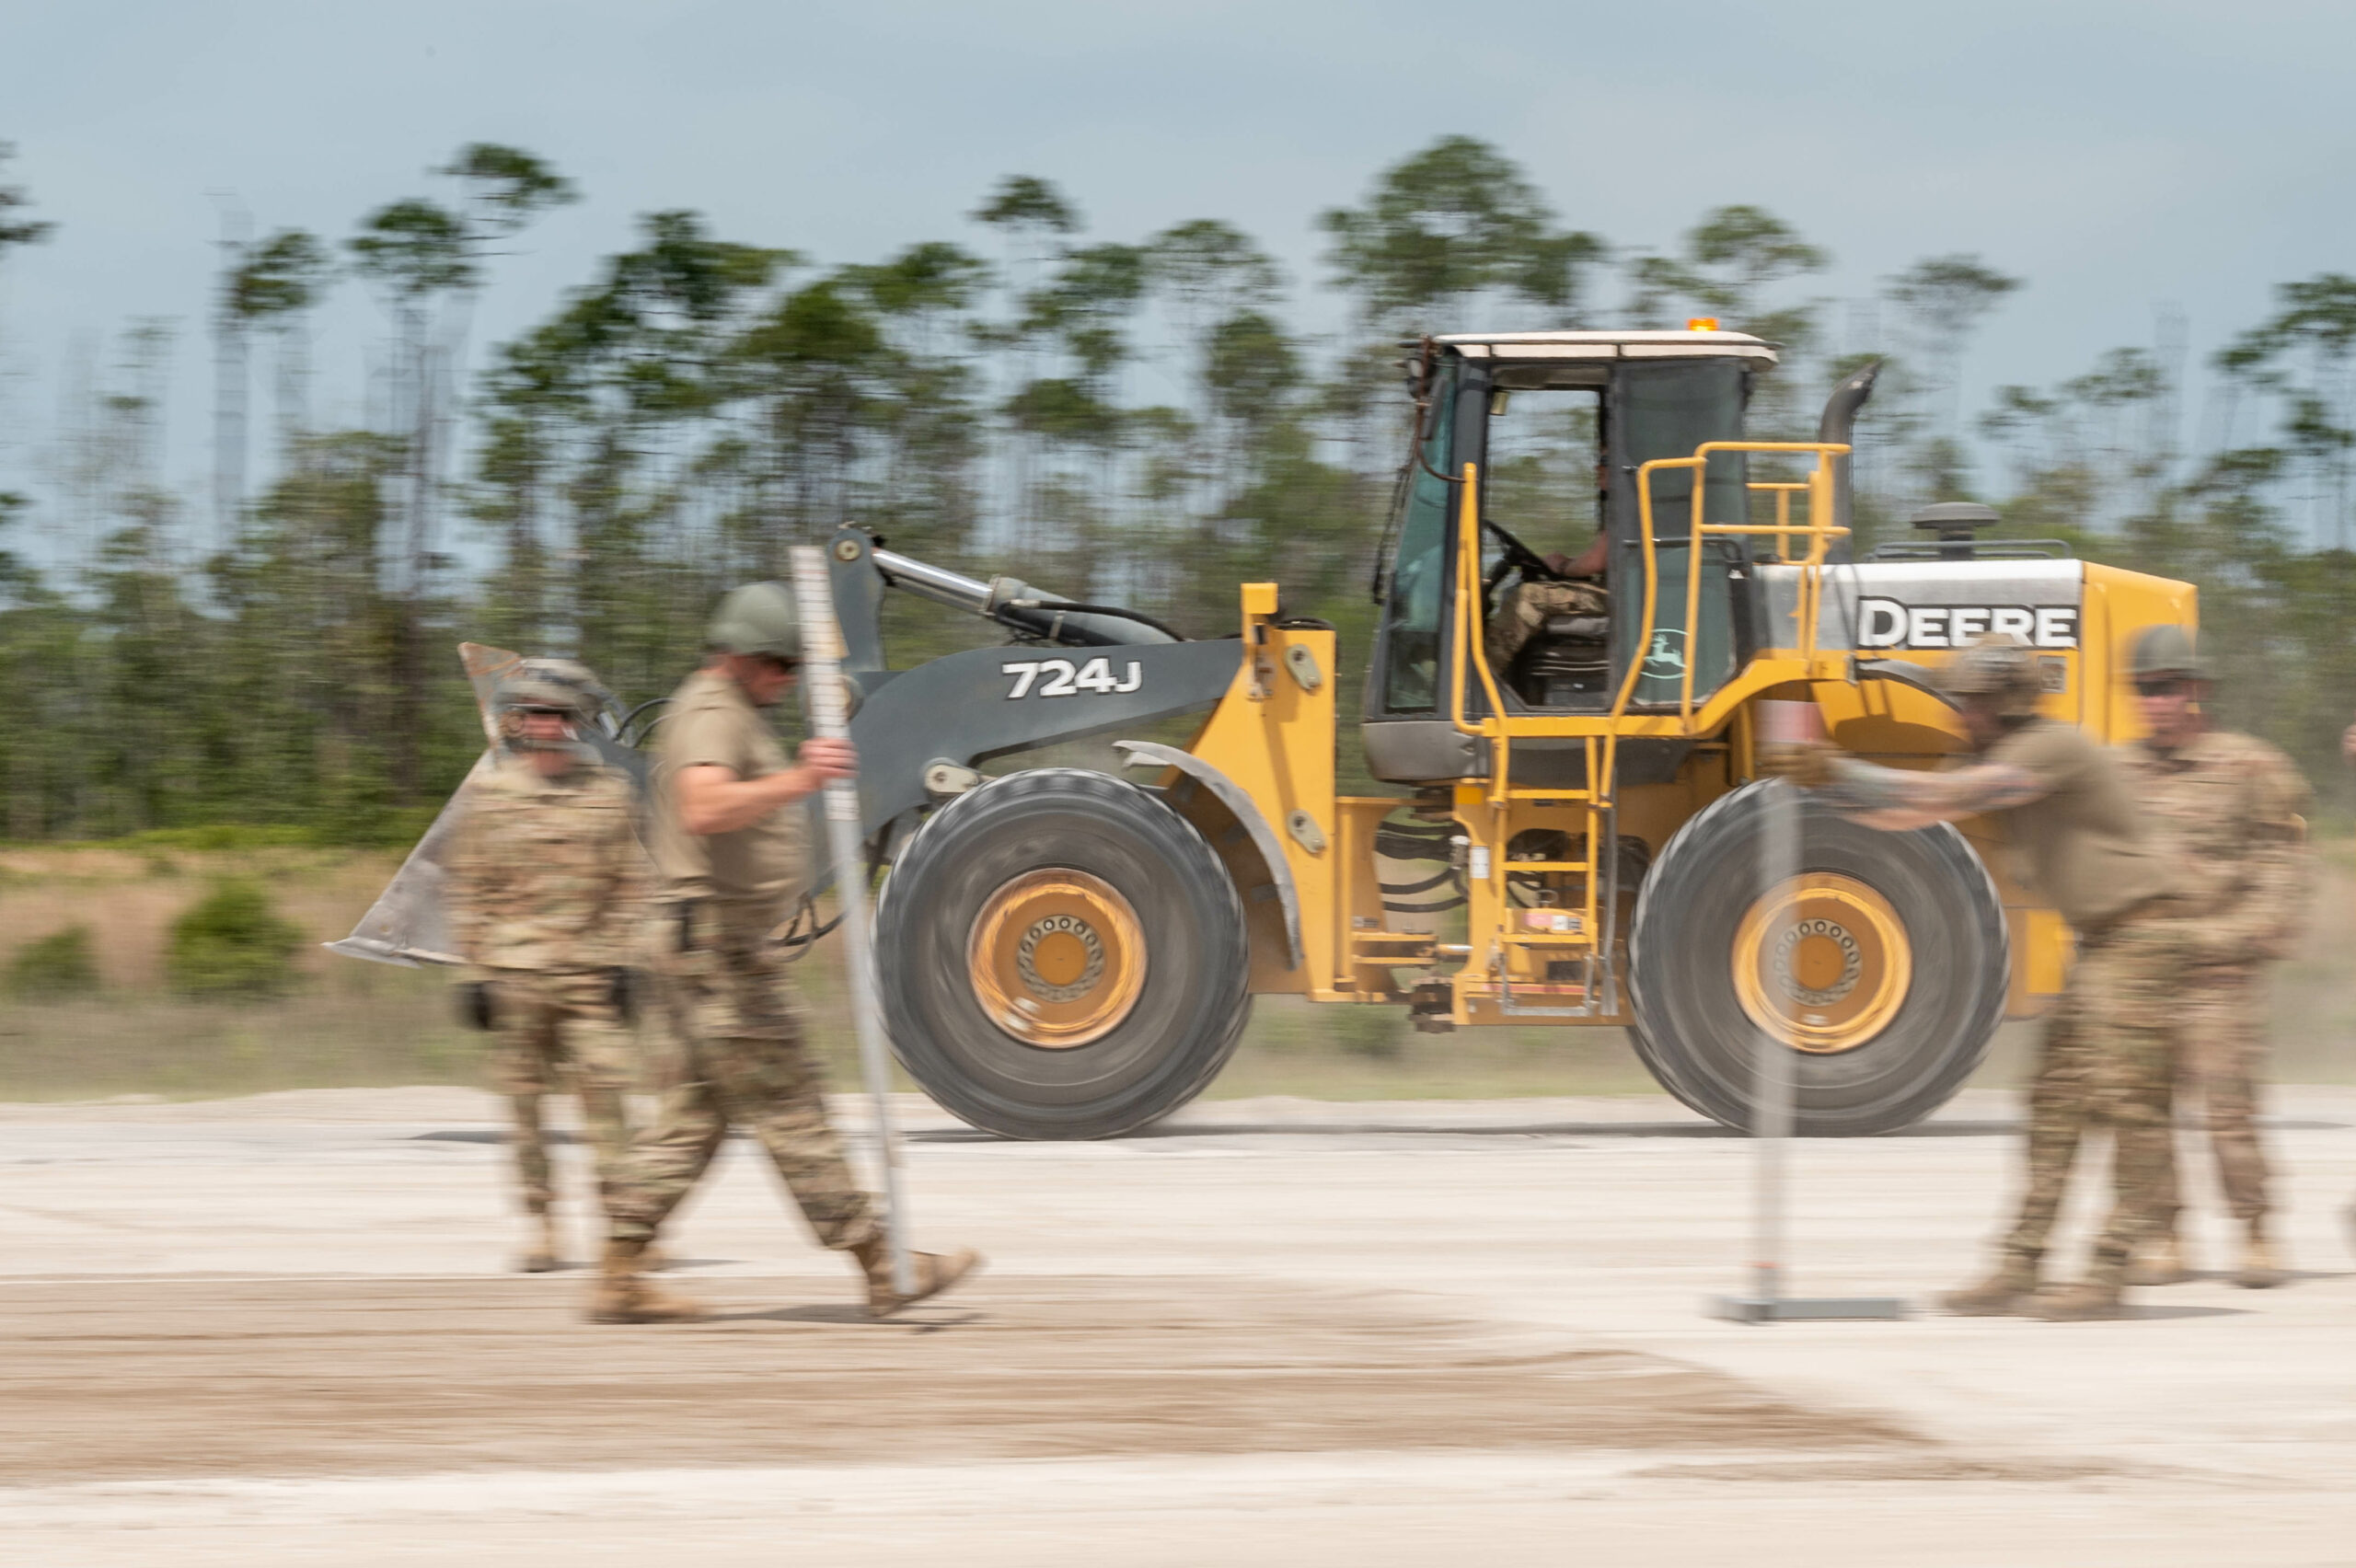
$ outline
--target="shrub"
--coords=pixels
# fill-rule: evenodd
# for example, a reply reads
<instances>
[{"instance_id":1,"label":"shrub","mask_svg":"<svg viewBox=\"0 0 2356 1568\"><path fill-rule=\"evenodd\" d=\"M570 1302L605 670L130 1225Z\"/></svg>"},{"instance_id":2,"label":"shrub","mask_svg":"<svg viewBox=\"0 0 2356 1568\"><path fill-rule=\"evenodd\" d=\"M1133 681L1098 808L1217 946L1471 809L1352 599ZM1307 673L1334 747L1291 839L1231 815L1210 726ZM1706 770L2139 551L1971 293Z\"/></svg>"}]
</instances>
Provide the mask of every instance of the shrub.
<instances>
[{"instance_id":1,"label":"shrub","mask_svg":"<svg viewBox=\"0 0 2356 1568\"><path fill-rule=\"evenodd\" d=\"M1343 1053L1378 1061L1395 1061L1403 1057L1409 1021L1395 1009L1374 1006L1344 1006L1334 1008L1330 1039Z\"/></svg>"},{"instance_id":2,"label":"shrub","mask_svg":"<svg viewBox=\"0 0 2356 1568\"><path fill-rule=\"evenodd\" d=\"M166 972L173 988L188 996L202 997L264 997L283 995L299 978L293 959L305 936L300 928L276 914L264 889L254 882L239 880L222 882L174 922L166 956Z\"/></svg>"},{"instance_id":3,"label":"shrub","mask_svg":"<svg viewBox=\"0 0 2356 1568\"><path fill-rule=\"evenodd\" d=\"M93 993L100 987L88 926L75 924L21 946L10 958L6 977L6 989L12 996L28 998L52 998Z\"/></svg>"}]
</instances>

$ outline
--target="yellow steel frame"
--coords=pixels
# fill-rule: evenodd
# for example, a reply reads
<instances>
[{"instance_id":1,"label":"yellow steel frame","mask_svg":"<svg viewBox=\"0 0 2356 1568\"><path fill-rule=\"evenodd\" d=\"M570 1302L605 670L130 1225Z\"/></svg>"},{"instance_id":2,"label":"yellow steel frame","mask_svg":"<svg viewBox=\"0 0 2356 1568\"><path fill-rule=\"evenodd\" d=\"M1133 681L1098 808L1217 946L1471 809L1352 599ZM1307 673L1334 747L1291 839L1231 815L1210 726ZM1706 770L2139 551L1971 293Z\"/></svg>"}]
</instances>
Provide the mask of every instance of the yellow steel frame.
<instances>
[{"instance_id":1,"label":"yellow steel frame","mask_svg":"<svg viewBox=\"0 0 2356 1568\"><path fill-rule=\"evenodd\" d=\"M1632 669L1605 714L1509 715L1487 662L1472 655L1482 645L1477 468L1464 467L1452 646L1450 718L1460 731L1489 742L1489 777L1457 786L1453 810L1484 873L1469 881L1468 941L1390 930L1371 876L1373 832L1401 804L1395 798L1338 798L1334 791L1334 636L1328 629L1280 626L1276 584L1242 585L1242 659L1230 688L1189 747L1252 797L1277 836L1298 901L1304 953L1297 968L1282 962L1281 916L1274 903L1246 897L1254 954L1252 990L1304 992L1312 999L1399 1002L1390 971L1453 962L1451 1018L1459 1024L1496 1024L1532 1015L1598 1023L1623 1021L1611 956L1616 916L1599 891L1615 845L1617 742L1623 737L1727 735L1746 766L1750 748L1745 703L1773 686L1814 679L1847 680L1845 655L1820 656L1814 648L1819 598L1813 571L1806 571L1795 649L1765 651L1698 706L1687 676L1675 712L1637 710ZM1830 460L1849 448L1823 444L1715 443L1686 458L1648 462L1638 470L1646 583L1635 649L1648 646L1657 617L1653 476L1679 468L1703 469L1715 452L1815 455L1819 468L1806 482L1759 481L1750 488L1777 496L1774 525L1704 523L1700 485L1685 530L1694 547L1712 535L1759 535L1807 545L1798 563L1819 567L1832 538ZM1511 862L1510 872L1575 871L1588 887L1571 930L1513 929L1505 852L1514 835L1532 825L1585 833L1586 852L1576 860ZM1589 784L1586 789L1519 788L1513 783L1512 742L1539 737L1583 740ZM1312 689L1291 677L1287 653L1298 644L1325 677ZM1582 961L1585 978L1576 986L1549 983L1545 963L1565 958ZM1212 825L1220 808L1182 790L1182 812ZM1467 713L1466 682L1480 680L1488 712ZM1212 833L1224 856L1243 855L1240 834ZM1698 618L1698 574L1689 573L1687 625ZM1807 497L1808 517L1793 521L1792 495ZM1250 890L1257 875L1240 866L1239 885Z\"/></svg>"},{"instance_id":2,"label":"yellow steel frame","mask_svg":"<svg viewBox=\"0 0 2356 1568\"><path fill-rule=\"evenodd\" d=\"M1624 736L1701 737L1727 729L1750 698L1784 683L1848 679L1845 651L1827 657L1818 651L1822 568L1833 540L1848 531L1833 522L1834 459L1851 451L1843 443L1715 442L1703 444L1689 457L1647 461L1637 473L1643 579L1642 606L1631 658L1608 711L1600 715L1512 715L1484 656L1478 467L1462 466L1450 667L1450 721L1458 730L1488 744L1487 778L1457 788L1456 808L1471 844L1470 950L1451 980L1454 1022L1492 1021L1480 1012L1605 1020L1620 1013L1618 977L1611 967L1617 913L1604 857L1616 855L1618 742ZM1630 711L1659 614L1655 477L1672 471L1692 472L1683 626L1693 639L1700 615L1703 541L1716 536L1772 536L1779 559L1791 561L1794 543L1804 545L1792 648L1763 651L1696 709L1692 658L1684 662L1675 715ZM1807 455L1816 464L1803 481L1751 481L1749 489L1774 499L1773 524L1706 522L1706 467L1717 454ZM1514 930L1510 874L1576 873L1585 892L1576 916L1542 930ZM1511 748L1516 739L1578 739L1585 745L1583 789L1515 787ZM1506 851L1526 827L1575 826L1586 850L1579 860L1508 862ZM1577 959L1583 977L1576 986L1554 986L1547 963ZM1468 670L1478 678L1487 711L1468 714ZM1807 517L1794 521L1793 497L1806 497Z\"/></svg>"},{"instance_id":3,"label":"yellow steel frame","mask_svg":"<svg viewBox=\"0 0 2356 1568\"><path fill-rule=\"evenodd\" d=\"M1534 1014L1591 1023L1624 1022L1611 962L1617 911L1602 893L1618 828L1617 744L1623 738L1688 738L1726 747L1727 785L1753 773L1752 701L1776 688L1816 698L1837 739L1891 763L1935 759L1904 733L1953 726L1935 700L1888 682L1854 683L1846 649L1819 649L1823 567L1832 542L1847 531L1831 522L1835 444L1709 443L1689 457L1649 461L1637 471L1644 580L1634 659L1603 713L1511 715L1484 657L1478 467L1462 468L1448 717L1460 732L1488 743L1487 777L1456 786L1452 812L1470 846L1466 941L1391 929L1372 875L1374 834L1399 800L1336 797L1334 778L1335 647L1332 631L1280 625L1275 583L1242 585L1243 657L1230 689L1190 747L1251 795L1276 832L1299 902L1303 963L1288 964L1278 906L1248 898L1255 992L1295 991L1320 1001L1401 1002L1392 970L1446 965L1454 1023L1499 1024ZM1696 563L1704 539L1736 535L1773 540L1775 559L1801 568L1788 645L1765 648L1709 697L1697 700L1689 659L1673 705L1638 706L1634 698L1659 611L1654 476L1679 469L1696 476L1681 532ZM2114 742L2131 735L2133 719L2114 672L2136 629L2164 620L2191 626L2198 616L2190 586L2087 564L2082 652L2066 655L2068 679L2047 710ZM2032 1014L2059 988L2070 949L2066 928L2015 889L1983 829L1964 824L2005 891L2016 952L2010 1015ZM1721 452L1814 457L1807 478L1750 481L1750 492L1773 498L1773 524L1715 524L1704 521L1706 465ZM1507 879L1517 871L1577 873L1587 888L1572 930L1516 930ZM1516 786L1513 743L1539 737L1583 742L1588 786L1576 790ZM1534 825L1584 836L1584 854L1560 862L1507 861L1511 839ZM1647 790L1632 808L1666 831L1684 810ZM1287 651L1298 643L1326 677L1313 690L1288 677ZM1549 985L1545 963L1566 958L1584 961L1581 985ZM1698 629L1702 572L1687 571L1684 626ZM1212 835L1223 856L1242 856L1241 835L1222 827ZM1470 713L1467 694L1477 679L1487 711ZM1249 891L1259 874L1239 864L1239 884ZM1187 815L1217 811L1197 796Z\"/></svg>"}]
</instances>

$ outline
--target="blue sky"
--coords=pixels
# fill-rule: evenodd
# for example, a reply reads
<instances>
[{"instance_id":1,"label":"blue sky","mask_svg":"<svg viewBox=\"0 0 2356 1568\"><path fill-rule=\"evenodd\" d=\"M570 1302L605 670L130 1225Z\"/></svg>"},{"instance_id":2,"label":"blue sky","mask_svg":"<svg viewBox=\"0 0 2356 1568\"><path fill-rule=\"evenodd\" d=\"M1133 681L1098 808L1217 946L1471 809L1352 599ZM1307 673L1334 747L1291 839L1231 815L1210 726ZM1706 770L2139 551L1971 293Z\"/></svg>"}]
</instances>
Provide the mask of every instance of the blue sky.
<instances>
[{"instance_id":1,"label":"blue sky","mask_svg":"<svg viewBox=\"0 0 2356 1568\"><path fill-rule=\"evenodd\" d=\"M1219 215L1252 230L1305 282L1318 276L1315 213L1357 198L1379 167L1451 131L1489 138L1522 164L1567 221L1624 246L1664 246L1711 204L1760 202L1832 251L1837 266L1811 292L1854 299L1916 257L1967 249L2030 282L1989 324L1971 360L1972 405L1991 380L2045 382L2081 371L2106 347L2150 341L2156 305L2181 308L2199 355L2263 312L2274 282L2356 266L2356 204L2346 202L2356 124L2347 107L2356 7L2309 4L1989 3L1962 7L1792 0L1773 6L1498 0L1472 6L1303 0L816 6L716 0L406 0L403 5L0 0L0 137L18 146L5 179L29 187L58 235L0 266L0 486L33 478L71 346L144 316L182 321L170 467L193 487L204 466L208 375L202 330L218 192L233 190L263 229L296 225L339 237L372 205L427 189L422 170L467 140L513 142L549 156L588 196L540 225L502 266L477 323L477 345L513 332L629 237L634 213L664 206L703 208L726 237L795 247L824 261L868 259L917 238L969 236L960 215L1001 175L1034 172L1061 184L1104 237L1136 237L1178 219ZM319 341L323 398L352 403L362 347L383 329L364 294L348 284Z\"/></svg>"}]
</instances>

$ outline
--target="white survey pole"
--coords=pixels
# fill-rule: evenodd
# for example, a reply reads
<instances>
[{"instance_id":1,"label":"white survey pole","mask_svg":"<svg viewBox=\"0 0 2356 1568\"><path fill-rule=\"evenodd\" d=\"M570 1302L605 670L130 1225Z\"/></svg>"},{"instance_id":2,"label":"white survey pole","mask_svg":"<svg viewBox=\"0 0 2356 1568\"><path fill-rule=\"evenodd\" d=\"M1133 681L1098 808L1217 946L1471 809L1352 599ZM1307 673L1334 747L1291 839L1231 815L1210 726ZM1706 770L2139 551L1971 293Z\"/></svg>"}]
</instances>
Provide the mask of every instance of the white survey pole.
<instances>
[{"instance_id":1,"label":"white survey pole","mask_svg":"<svg viewBox=\"0 0 2356 1568\"><path fill-rule=\"evenodd\" d=\"M1765 991L1781 1029L1755 1032L1752 1141L1755 1152L1752 1278L1752 1299L1773 1310L1781 1298L1787 1143L1793 1124L1796 1085L1787 1037L1794 1019L1794 1001L1787 984L1770 983ZM1798 790L1789 780L1775 780L1763 789L1760 871L1764 898L1779 903L1791 897L1800 872ZM1796 911L1777 905L1769 920L1769 932L1783 932L1796 919Z\"/></svg>"},{"instance_id":2,"label":"white survey pole","mask_svg":"<svg viewBox=\"0 0 2356 1568\"><path fill-rule=\"evenodd\" d=\"M1750 1323L1807 1320L1903 1318L1904 1300L1890 1297L1802 1298L1786 1295L1784 1273L1789 1198L1789 1151L1798 1093L1797 1004L1793 975L1806 882L1802 790L1787 779L1776 779L1760 788L1761 823L1758 901L1766 912L1761 951L1738 962L1763 962L1765 972L1758 976L1775 1026L1751 1030L1753 1170L1750 1251L1743 1294L1712 1298L1706 1309L1714 1316ZM1821 713L1813 703L1763 700L1756 704L1756 741L1761 745L1799 745L1824 739Z\"/></svg>"},{"instance_id":3,"label":"white survey pole","mask_svg":"<svg viewBox=\"0 0 2356 1568\"><path fill-rule=\"evenodd\" d=\"M882 1018L867 905L859 791L854 779L837 779L826 786L824 802L850 984L850 997L864 1078L871 1099L884 1178L886 1235L895 1291L904 1297L914 1293L901 1149L890 1107L889 1047ZM821 739L848 739L848 711L839 666L842 642L833 605L826 554L814 547L795 547L790 551L792 580L803 628L805 686L814 733Z\"/></svg>"}]
</instances>

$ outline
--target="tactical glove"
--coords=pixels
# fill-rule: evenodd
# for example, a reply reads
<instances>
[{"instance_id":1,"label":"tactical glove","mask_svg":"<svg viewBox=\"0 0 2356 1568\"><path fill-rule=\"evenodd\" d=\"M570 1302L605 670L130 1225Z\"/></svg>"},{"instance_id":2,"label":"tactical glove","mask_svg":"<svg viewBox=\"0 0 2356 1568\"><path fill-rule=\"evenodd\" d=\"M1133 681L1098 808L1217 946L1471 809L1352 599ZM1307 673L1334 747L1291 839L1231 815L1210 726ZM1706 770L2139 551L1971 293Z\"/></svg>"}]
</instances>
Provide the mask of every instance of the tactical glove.
<instances>
[{"instance_id":1,"label":"tactical glove","mask_svg":"<svg viewBox=\"0 0 2356 1568\"><path fill-rule=\"evenodd\" d=\"M496 1028L491 986L487 981L474 981L460 984L456 987L455 994L459 1020L463 1026L489 1032Z\"/></svg>"},{"instance_id":2,"label":"tactical glove","mask_svg":"<svg viewBox=\"0 0 2356 1568\"><path fill-rule=\"evenodd\" d=\"M637 1021L637 1007L640 980L635 972L626 967L615 967L608 971L610 1002L621 1022L627 1027L634 1027Z\"/></svg>"},{"instance_id":3,"label":"tactical glove","mask_svg":"<svg viewBox=\"0 0 2356 1568\"><path fill-rule=\"evenodd\" d=\"M1837 761L1843 754L1840 746L1821 740L1795 743L1773 743L1760 746L1757 755L1758 770L1762 777L1784 778L1804 789L1821 789L1835 781Z\"/></svg>"}]
</instances>

